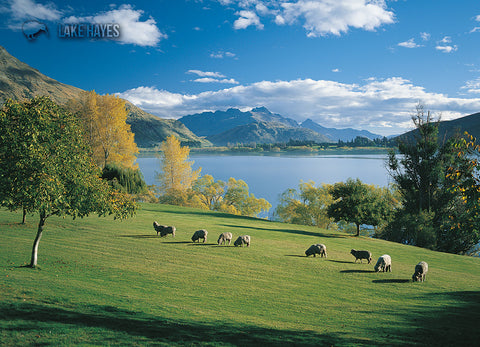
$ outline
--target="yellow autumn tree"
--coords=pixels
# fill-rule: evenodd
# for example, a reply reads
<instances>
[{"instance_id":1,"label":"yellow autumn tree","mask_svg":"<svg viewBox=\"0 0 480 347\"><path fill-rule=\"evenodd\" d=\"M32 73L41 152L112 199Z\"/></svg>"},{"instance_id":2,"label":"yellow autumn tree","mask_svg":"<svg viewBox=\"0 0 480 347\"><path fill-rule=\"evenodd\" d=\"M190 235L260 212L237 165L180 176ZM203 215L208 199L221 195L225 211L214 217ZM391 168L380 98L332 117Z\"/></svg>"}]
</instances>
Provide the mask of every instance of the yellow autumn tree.
<instances>
[{"instance_id":1,"label":"yellow autumn tree","mask_svg":"<svg viewBox=\"0 0 480 347\"><path fill-rule=\"evenodd\" d=\"M164 142L162 142L158 156L161 161L160 166L161 171L157 175L157 179L160 183L160 189L162 193L169 195L177 195L186 194L187 191L191 189L193 183L200 175L201 168L194 171L192 169L193 161L188 161L190 149L187 145L182 147L180 142L174 135L170 135Z\"/></svg>"},{"instance_id":2,"label":"yellow autumn tree","mask_svg":"<svg viewBox=\"0 0 480 347\"><path fill-rule=\"evenodd\" d=\"M127 113L124 100L114 95L99 95L94 91L90 91L81 93L80 97L71 101L67 104L67 108L79 116L85 130L87 139L92 147L94 159L98 166L103 168L109 163L118 163L128 168L137 168L134 164L136 159L135 154L138 153L138 148L134 140L134 135L131 131L130 125L126 123L127 117Z\"/></svg>"}]
</instances>

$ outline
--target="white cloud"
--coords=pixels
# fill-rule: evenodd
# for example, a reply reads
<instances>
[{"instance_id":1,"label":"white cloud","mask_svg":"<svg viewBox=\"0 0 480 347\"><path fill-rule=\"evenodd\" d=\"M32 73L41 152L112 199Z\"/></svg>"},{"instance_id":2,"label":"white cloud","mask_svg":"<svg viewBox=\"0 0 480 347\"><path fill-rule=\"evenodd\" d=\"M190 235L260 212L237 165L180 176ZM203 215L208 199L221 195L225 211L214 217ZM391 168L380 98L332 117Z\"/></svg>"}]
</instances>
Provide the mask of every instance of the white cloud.
<instances>
[{"instance_id":1,"label":"white cloud","mask_svg":"<svg viewBox=\"0 0 480 347\"><path fill-rule=\"evenodd\" d=\"M431 34L424 32L422 32L420 33L422 40L427 41L430 39L431 35Z\"/></svg>"},{"instance_id":2,"label":"white cloud","mask_svg":"<svg viewBox=\"0 0 480 347\"><path fill-rule=\"evenodd\" d=\"M140 17L145 13L141 10L136 10L130 5L121 5L118 9L114 9L91 16L80 17L72 16L64 19L64 22L69 23L80 23L84 22L91 23L118 23L120 26L120 36L117 41L124 44L133 44L141 46L156 46L162 39L166 39L167 35L161 32L156 25L156 21L151 17L144 21L140 21Z\"/></svg>"},{"instance_id":3,"label":"white cloud","mask_svg":"<svg viewBox=\"0 0 480 347\"><path fill-rule=\"evenodd\" d=\"M252 11L243 10L236 13L236 14L240 16L234 23L234 27L236 30L241 29L245 29L250 26L254 26L258 29L263 29L264 27L256 13Z\"/></svg>"},{"instance_id":4,"label":"white cloud","mask_svg":"<svg viewBox=\"0 0 480 347\"><path fill-rule=\"evenodd\" d=\"M447 36L446 36L441 40L438 42L442 43L451 43L452 41L451 42L451 37Z\"/></svg>"},{"instance_id":5,"label":"white cloud","mask_svg":"<svg viewBox=\"0 0 480 347\"><path fill-rule=\"evenodd\" d=\"M231 52L218 51L210 54L210 57L219 59L223 59L224 57L233 58L237 55Z\"/></svg>"},{"instance_id":6,"label":"white cloud","mask_svg":"<svg viewBox=\"0 0 480 347\"><path fill-rule=\"evenodd\" d=\"M466 86L461 87L461 88L466 90L469 93L480 94L480 78L476 78L478 79L467 81L465 85Z\"/></svg>"},{"instance_id":7,"label":"white cloud","mask_svg":"<svg viewBox=\"0 0 480 347\"><path fill-rule=\"evenodd\" d=\"M444 53L450 53L456 51L457 51L458 47L456 45L452 46L446 45L448 46L443 46L437 45L435 48L438 50L443 52Z\"/></svg>"},{"instance_id":8,"label":"white cloud","mask_svg":"<svg viewBox=\"0 0 480 347\"><path fill-rule=\"evenodd\" d=\"M254 24L259 29L263 27L258 16L264 17L268 16L273 17L276 24L280 25L301 23L310 37L324 36L329 34L338 35L348 32L350 28L354 28L372 31L385 24L390 24L394 22L394 14L386 8L386 0L298 0L294 1L256 0L219 0L221 4L231 6L235 5L243 10L235 13L241 17L234 22L235 29L242 29Z\"/></svg>"},{"instance_id":9,"label":"white cloud","mask_svg":"<svg viewBox=\"0 0 480 347\"><path fill-rule=\"evenodd\" d=\"M407 48L415 48L422 47L422 45L417 45L419 44L415 43L414 38L412 38L408 40L407 41L398 43L398 47L399 46Z\"/></svg>"},{"instance_id":10,"label":"white cloud","mask_svg":"<svg viewBox=\"0 0 480 347\"><path fill-rule=\"evenodd\" d=\"M221 78L226 77L226 76L218 72L207 72L199 70L189 70L185 73L194 74L195 74L201 77L212 77Z\"/></svg>"},{"instance_id":11,"label":"white cloud","mask_svg":"<svg viewBox=\"0 0 480 347\"><path fill-rule=\"evenodd\" d=\"M339 72L341 71L337 68L333 69L332 68L332 72Z\"/></svg>"},{"instance_id":12,"label":"white cloud","mask_svg":"<svg viewBox=\"0 0 480 347\"><path fill-rule=\"evenodd\" d=\"M221 110L233 107L244 109L259 106L265 106L274 112L302 121L309 117L325 126L331 126L339 128L350 127L366 129L385 135L400 133L412 125L410 119L419 100L430 110L435 113L441 113L443 119L450 119L476 112L480 109L480 98L452 98L443 94L427 92L423 87L417 86L405 79L398 77L385 79L369 78L361 84L348 84L325 80L300 79L289 81L263 81L247 85L240 85L224 89L208 91L192 95L173 93L151 87L141 87L125 91L119 95L149 112L164 117L176 118L197 112Z\"/></svg>"},{"instance_id":13,"label":"white cloud","mask_svg":"<svg viewBox=\"0 0 480 347\"><path fill-rule=\"evenodd\" d=\"M57 9L55 5L51 3L46 5L38 4L32 0L13 0L4 6L0 6L0 13L10 15L6 20L9 28L13 30L21 30L23 21L29 20L54 21L60 19L63 14L63 12Z\"/></svg>"},{"instance_id":14,"label":"white cloud","mask_svg":"<svg viewBox=\"0 0 480 347\"><path fill-rule=\"evenodd\" d=\"M205 78L201 78L193 80L193 82L204 83L215 83L234 84L240 84L234 79L219 79L207 77L203 77Z\"/></svg>"}]
</instances>

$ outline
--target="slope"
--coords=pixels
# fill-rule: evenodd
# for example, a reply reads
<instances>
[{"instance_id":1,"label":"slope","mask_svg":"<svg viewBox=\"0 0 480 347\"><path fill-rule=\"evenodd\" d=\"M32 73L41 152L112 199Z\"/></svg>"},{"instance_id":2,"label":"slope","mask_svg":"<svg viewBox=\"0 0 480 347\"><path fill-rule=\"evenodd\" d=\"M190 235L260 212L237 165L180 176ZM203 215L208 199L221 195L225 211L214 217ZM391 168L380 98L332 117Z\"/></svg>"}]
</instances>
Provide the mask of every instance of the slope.
<instances>
[{"instance_id":1,"label":"slope","mask_svg":"<svg viewBox=\"0 0 480 347\"><path fill-rule=\"evenodd\" d=\"M40 246L39 271L20 267L28 259L36 229L33 217L26 225L18 224L22 214L0 210L0 224L2 232L2 251L0 255L0 337L5 345L286 345L316 346L321 345L349 346L396 345L476 345L480 316L480 259L435 252L409 246L302 226L285 224L193 209L144 203L136 218L121 222L94 216L77 220L50 217ZM374 273L372 264L354 263L350 248L371 250L375 259L386 253L392 256L392 273ZM216 246L218 234L229 230L235 237L246 234L252 237L251 247ZM153 220L178 227L176 237L157 238L152 226ZM414 266L421 260L428 262L430 269L425 283L411 283ZM304 257L304 251L315 242L327 245L328 258ZM207 243L193 244L189 238L199 227L209 230Z\"/></svg>"},{"instance_id":2,"label":"slope","mask_svg":"<svg viewBox=\"0 0 480 347\"><path fill-rule=\"evenodd\" d=\"M382 135L375 134L365 130L358 130L351 128L340 129L324 127L310 119L303 121L300 126L306 128L311 129L319 133L328 137L331 141L337 142L340 140L345 142L354 140L358 136L367 138L371 140L378 138L382 138Z\"/></svg>"},{"instance_id":3,"label":"slope","mask_svg":"<svg viewBox=\"0 0 480 347\"><path fill-rule=\"evenodd\" d=\"M1 45L0 47L0 105L8 98L19 100L36 96L48 96L57 103L64 104L69 100L77 97L84 90L68 85L64 84L44 75L37 70L22 62L8 53ZM176 136L185 144L193 146L207 146L211 145L209 142L196 136L178 121L160 118L150 114L128 102L127 105L128 116L127 123L131 124L132 131L135 135L135 141L139 147L152 147L156 146L166 139L166 137L172 134Z\"/></svg>"}]
</instances>

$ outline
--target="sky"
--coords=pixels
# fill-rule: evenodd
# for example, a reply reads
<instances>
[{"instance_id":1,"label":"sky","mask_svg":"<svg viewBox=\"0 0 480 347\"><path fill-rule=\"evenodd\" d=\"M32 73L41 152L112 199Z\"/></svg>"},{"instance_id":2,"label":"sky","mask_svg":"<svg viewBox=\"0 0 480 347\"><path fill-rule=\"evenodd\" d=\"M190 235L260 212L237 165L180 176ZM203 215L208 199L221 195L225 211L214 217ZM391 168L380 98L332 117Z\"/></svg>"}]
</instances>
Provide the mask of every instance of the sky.
<instances>
[{"instance_id":1,"label":"sky","mask_svg":"<svg viewBox=\"0 0 480 347\"><path fill-rule=\"evenodd\" d=\"M480 1L396 0L227 0L81 1L0 0L0 44L12 55L50 77L64 83L103 94L116 94L155 115L165 118L178 118L193 113L237 108L245 110L264 105L271 111L301 122L309 118L326 127L363 129L386 136L403 133L413 127L411 118L419 104L443 120L451 120L480 111ZM108 25L117 25L119 36L104 34L93 37L76 32L78 37L69 37L64 30L87 25L104 28ZM49 29L30 40L26 36L38 25L44 25Z\"/></svg>"}]
</instances>

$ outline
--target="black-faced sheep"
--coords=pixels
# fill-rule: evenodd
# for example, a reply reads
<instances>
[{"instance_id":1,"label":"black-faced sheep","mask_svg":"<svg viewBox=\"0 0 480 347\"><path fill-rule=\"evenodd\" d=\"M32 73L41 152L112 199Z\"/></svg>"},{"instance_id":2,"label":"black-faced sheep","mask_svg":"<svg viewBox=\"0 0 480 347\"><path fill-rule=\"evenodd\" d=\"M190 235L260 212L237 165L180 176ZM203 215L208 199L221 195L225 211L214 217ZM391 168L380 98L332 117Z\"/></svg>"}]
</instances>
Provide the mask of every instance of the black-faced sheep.
<instances>
[{"instance_id":1,"label":"black-faced sheep","mask_svg":"<svg viewBox=\"0 0 480 347\"><path fill-rule=\"evenodd\" d=\"M307 257L311 255L313 255L315 258L317 253L318 254L322 257L327 257L326 246L322 244L313 244L315 245L311 245L305 252L305 253Z\"/></svg>"},{"instance_id":2,"label":"black-faced sheep","mask_svg":"<svg viewBox=\"0 0 480 347\"><path fill-rule=\"evenodd\" d=\"M249 235L241 235L243 236L239 236L234 243L234 246L242 246L242 247L246 244L248 248L250 245L251 239Z\"/></svg>"},{"instance_id":3,"label":"black-faced sheep","mask_svg":"<svg viewBox=\"0 0 480 347\"><path fill-rule=\"evenodd\" d=\"M196 231L195 232L191 238L194 243L196 241L201 242L198 240L203 239L203 243L205 243L207 241L207 237L208 231L204 229L201 229Z\"/></svg>"},{"instance_id":4,"label":"black-faced sheep","mask_svg":"<svg viewBox=\"0 0 480 347\"><path fill-rule=\"evenodd\" d=\"M374 267L375 272L380 272L378 271L387 272L391 272L391 258L390 256L385 254L380 257L379 258L375 266Z\"/></svg>"},{"instance_id":5,"label":"black-faced sheep","mask_svg":"<svg viewBox=\"0 0 480 347\"><path fill-rule=\"evenodd\" d=\"M175 226L171 226L159 225L155 220L153 223L154 228L157 233L157 237L160 233L161 238L171 233L174 238L176 229Z\"/></svg>"},{"instance_id":6,"label":"black-faced sheep","mask_svg":"<svg viewBox=\"0 0 480 347\"><path fill-rule=\"evenodd\" d=\"M415 266L415 272L412 276L413 283L414 282L419 281L423 282L424 281L426 277L426 273L428 272L428 265L426 262L422 261Z\"/></svg>"},{"instance_id":7,"label":"black-faced sheep","mask_svg":"<svg viewBox=\"0 0 480 347\"><path fill-rule=\"evenodd\" d=\"M368 262L369 265L372 259L372 255L371 252L364 250L358 250L352 249L350 253L356 258L355 261L355 262L359 259L360 259L362 263L362 259L366 259Z\"/></svg>"},{"instance_id":8,"label":"black-faced sheep","mask_svg":"<svg viewBox=\"0 0 480 347\"><path fill-rule=\"evenodd\" d=\"M226 244L228 240L228 245L230 245L232 238L232 233L228 232L221 233L217 241L218 245L225 244Z\"/></svg>"}]
</instances>

